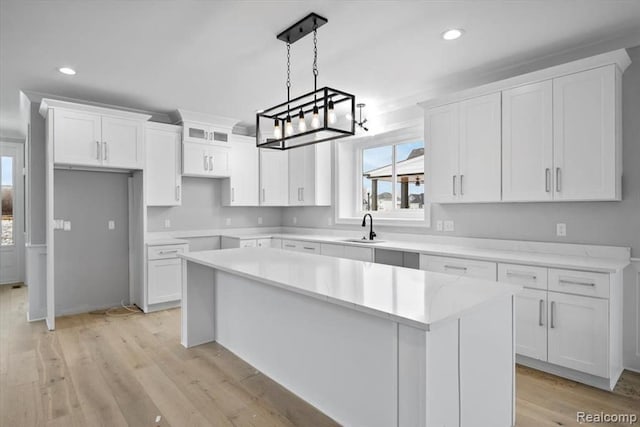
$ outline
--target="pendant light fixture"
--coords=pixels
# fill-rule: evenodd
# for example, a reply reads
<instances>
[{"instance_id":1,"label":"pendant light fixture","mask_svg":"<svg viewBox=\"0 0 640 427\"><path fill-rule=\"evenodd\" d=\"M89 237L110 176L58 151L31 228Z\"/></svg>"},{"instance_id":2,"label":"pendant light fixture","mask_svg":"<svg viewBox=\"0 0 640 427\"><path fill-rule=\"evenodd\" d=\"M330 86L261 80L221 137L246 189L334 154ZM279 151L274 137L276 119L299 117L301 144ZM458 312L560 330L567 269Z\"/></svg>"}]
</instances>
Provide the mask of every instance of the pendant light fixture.
<instances>
[{"instance_id":1,"label":"pendant light fixture","mask_svg":"<svg viewBox=\"0 0 640 427\"><path fill-rule=\"evenodd\" d=\"M327 87L317 89L318 68L317 29L329 21L313 12L276 36L287 44L287 101L270 108L260 110L256 115L256 143L258 147L284 150L355 135L355 123L353 119L355 112L355 96L339 90ZM291 44L313 32L313 69L314 87L312 91L291 99L290 56ZM295 125L292 121L292 115L297 117ZM307 123L308 115L312 117Z\"/></svg>"}]
</instances>

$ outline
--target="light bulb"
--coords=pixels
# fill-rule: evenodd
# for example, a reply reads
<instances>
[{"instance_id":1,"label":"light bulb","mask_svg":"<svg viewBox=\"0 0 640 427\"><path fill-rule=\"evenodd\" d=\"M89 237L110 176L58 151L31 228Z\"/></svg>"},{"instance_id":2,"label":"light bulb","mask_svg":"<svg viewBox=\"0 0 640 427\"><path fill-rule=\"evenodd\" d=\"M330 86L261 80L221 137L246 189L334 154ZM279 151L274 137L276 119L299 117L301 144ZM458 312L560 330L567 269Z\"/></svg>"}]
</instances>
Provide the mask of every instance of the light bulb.
<instances>
[{"instance_id":1,"label":"light bulb","mask_svg":"<svg viewBox=\"0 0 640 427\"><path fill-rule=\"evenodd\" d=\"M315 105L314 105L311 123L311 127L315 129L317 129L320 125L318 109L319 108Z\"/></svg>"},{"instance_id":2,"label":"light bulb","mask_svg":"<svg viewBox=\"0 0 640 427\"><path fill-rule=\"evenodd\" d=\"M279 139L281 139L282 135L282 131L279 122L279 121L276 117L275 121L274 128L273 134L274 132L274 138Z\"/></svg>"},{"instance_id":3,"label":"light bulb","mask_svg":"<svg viewBox=\"0 0 640 427\"><path fill-rule=\"evenodd\" d=\"M335 123L337 119L334 108L334 104L332 100L329 100L328 107L328 120L329 124L333 124Z\"/></svg>"},{"instance_id":4,"label":"light bulb","mask_svg":"<svg viewBox=\"0 0 640 427\"><path fill-rule=\"evenodd\" d=\"M305 132L307 129L306 123L303 111L301 107L298 118L298 130L301 132Z\"/></svg>"},{"instance_id":5,"label":"light bulb","mask_svg":"<svg viewBox=\"0 0 640 427\"><path fill-rule=\"evenodd\" d=\"M288 115L286 119L285 126L285 133L287 136L291 136L294 132L293 125L292 127L291 117Z\"/></svg>"},{"instance_id":6,"label":"light bulb","mask_svg":"<svg viewBox=\"0 0 640 427\"><path fill-rule=\"evenodd\" d=\"M346 120L348 121L352 121L353 119L353 117L351 113L349 111L345 116Z\"/></svg>"}]
</instances>

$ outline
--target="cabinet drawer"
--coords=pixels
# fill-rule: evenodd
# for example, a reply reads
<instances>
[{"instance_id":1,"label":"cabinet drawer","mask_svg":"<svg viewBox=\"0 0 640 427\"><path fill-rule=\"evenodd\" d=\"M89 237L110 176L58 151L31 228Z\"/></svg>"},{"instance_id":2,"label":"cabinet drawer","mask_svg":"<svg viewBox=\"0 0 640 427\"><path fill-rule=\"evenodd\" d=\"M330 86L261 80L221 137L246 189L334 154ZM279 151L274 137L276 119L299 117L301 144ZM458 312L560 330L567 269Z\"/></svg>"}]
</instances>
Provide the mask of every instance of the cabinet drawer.
<instances>
[{"instance_id":1,"label":"cabinet drawer","mask_svg":"<svg viewBox=\"0 0 640 427\"><path fill-rule=\"evenodd\" d=\"M549 290L567 293L604 298L609 298L609 275L605 273L584 272L571 270L549 269Z\"/></svg>"},{"instance_id":2,"label":"cabinet drawer","mask_svg":"<svg viewBox=\"0 0 640 427\"><path fill-rule=\"evenodd\" d=\"M315 242L301 241L287 240L283 240L282 245L283 249L309 253L320 253L320 244Z\"/></svg>"},{"instance_id":3,"label":"cabinet drawer","mask_svg":"<svg viewBox=\"0 0 640 427\"><path fill-rule=\"evenodd\" d=\"M253 247L257 247L257 243L255 239L250 239L246 240L240 240L239 247L242 248Z\"/></svg>"},{"instance_id":4,"label":"cabinet drawer","mask_svg":"<svg viewBox=\"0 0 640 427\"><path fill-rule=\"evenodd\" d=\"M270 248L271 246L271 239L269 238L264 238L260 239L256 239L257 247L266 248Z\"/></svg>"},{"instance_id":5,"label":"cabinet drawer","mask_svg":"<svg viewBox=\"0 0 640 427\"><path fill-rule=\"evenodd\" d=\"M472 260L448 257L425 255L421 255L420 260L420 268L423 270L443 273L455 275L462 275L496 281L496 273L497 267L496 263L492 262Z\"/></svg>"},{"instance_id":6,"label":"cabinet drawer","mask_svg":"<svg viewBox=\"0 0 640 427\"><path fill-rule=\"evenodd\" d=\"M177 258L177 255L186 252L186 245L173 245L151 246L148 247L148 254L147 256L148 260L160 259Z\"/></svg>"},{"instance_id":7,"label":"cabinet drawer","mask_svg":"<svg viewBox=\"0 0 640 427\"><path fill-rule=\"evenodd\" d=\"M532 288L546 290L547 286L548 269L544 267L540 267L510 264L504 264L500 263L498 266L498 281L506 282L524 286L526 288Z\"/></svg>"}]
</instances>

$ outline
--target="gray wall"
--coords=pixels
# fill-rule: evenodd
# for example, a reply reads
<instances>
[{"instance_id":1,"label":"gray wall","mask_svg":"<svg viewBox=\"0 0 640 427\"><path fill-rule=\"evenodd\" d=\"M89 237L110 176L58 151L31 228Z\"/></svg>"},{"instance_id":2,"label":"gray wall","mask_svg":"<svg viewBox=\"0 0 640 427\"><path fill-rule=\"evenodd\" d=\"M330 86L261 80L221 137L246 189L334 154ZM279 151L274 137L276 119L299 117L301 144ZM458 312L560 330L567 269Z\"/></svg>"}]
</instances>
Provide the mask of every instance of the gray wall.
<instances>
[{"instance_id":1,"label":"gray wall","mask_svg":"<svg viewBox=\"0 0 640 427\"><path fill-rule=\"evenodd\" d=\"M263 221L262 226L269 227L281 225L281 220L282 209L274 207L221 207L221 186L223 180L219 179L183 177L182 205L175 207L148 207L147 231L191 230L221 228L258 227L258 217L262 217ZM164 228L165 219L169 219L171 223L171 228ZM226 226L226 218L231 218L230 226Z\"/></svg>"},{"instance_id":2,"label":"gray wall","mask_svg":"<svg viewBox=\"0 0 640 427\"><path fill-rule=\"evenodd\" d=\"M632 256L640 258L640 46L628 50L633 62L623 76L623 165L624 173L622 186L623 192L623 202L516 203L447 205L432 205L432 229L416 228L379 228L383 230L416 234L446 234L435 230L435 220L454 220L455 231L445 235L486 238L610 245L632 247ZM293 226L293 217L297 217L297 227L326 227L327 218L334 216L331 208L286 208L283 214L283 225ZM555 223L567 223L567 237L555 237ZM345 229L361 228L344 226Z\"/></svg>"},{"instance_id":3,"label":"gray wall","mask_svg":"<svg viewBox=\"0 0 640 427\"><path fill-rule=\"evenodd\" d=\"M55 219L71 220L71 231L55 231L55 255L56 313L84 312L100 308L119 306L122 301L129 303L129 239L128 212L128 174L56 170L54 174ZM115 230L108 230L108 220L115 220Z\"/></svg>"}]
</instances>

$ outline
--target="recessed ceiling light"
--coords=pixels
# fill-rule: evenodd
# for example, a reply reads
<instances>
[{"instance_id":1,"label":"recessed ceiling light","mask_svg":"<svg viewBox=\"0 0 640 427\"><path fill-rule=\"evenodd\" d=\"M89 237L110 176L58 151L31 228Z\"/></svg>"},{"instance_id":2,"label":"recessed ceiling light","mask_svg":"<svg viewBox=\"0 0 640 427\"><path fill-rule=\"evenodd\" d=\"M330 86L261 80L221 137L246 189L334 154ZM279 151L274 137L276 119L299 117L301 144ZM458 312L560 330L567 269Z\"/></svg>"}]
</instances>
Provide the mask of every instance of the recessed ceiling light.
<instances>
[{"instance_id":1,"label":"recessed ceiling light","mask_svg":"<svg viewBox=\"0 0 640 427\"><path fill-rule=\"evenodd\" d=\"M463 35L464 31L465 30L459 29L449 29L442 33L442 37L443 39L448 41L455 40L459 38Z\"/></svg>"},{"instance_id":2,"label":"recessed ceiling light","mask_svg":"<svg viewBox=\"0 0 640 427\"><path fill-rule=\"evenodd\" d=\"M66 75L75 75L76 73L77 72L73 69L69 67L61 67L60 69L59 67L59 72Z\"/></svg>"}]
</instances>

